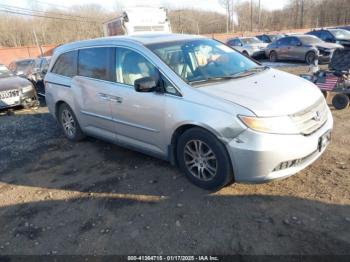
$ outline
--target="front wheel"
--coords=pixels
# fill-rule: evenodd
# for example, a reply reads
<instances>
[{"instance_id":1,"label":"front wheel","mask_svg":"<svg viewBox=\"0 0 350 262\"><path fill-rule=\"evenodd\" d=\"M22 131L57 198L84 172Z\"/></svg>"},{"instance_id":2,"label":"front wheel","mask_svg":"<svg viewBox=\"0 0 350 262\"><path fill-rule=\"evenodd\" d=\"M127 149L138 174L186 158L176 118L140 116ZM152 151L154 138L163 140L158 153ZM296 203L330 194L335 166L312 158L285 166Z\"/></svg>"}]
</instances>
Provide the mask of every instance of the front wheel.
<instances>
[{"instance_id":1,"label":"front wheel","mask_svg":"<svg viewBox=\"0 0 350 262\"><path fill-rule=\"evenodd\" d=\"M216 190L226 185L233 180L233 174L230 157L229 156L224 145L213 135L209 132L200 128L192 128L184 132L185 133L179 139L177 147L177 157L179 165L181 169L192 183L202 188L210 190Z\"/></svg>"}]
</instances>

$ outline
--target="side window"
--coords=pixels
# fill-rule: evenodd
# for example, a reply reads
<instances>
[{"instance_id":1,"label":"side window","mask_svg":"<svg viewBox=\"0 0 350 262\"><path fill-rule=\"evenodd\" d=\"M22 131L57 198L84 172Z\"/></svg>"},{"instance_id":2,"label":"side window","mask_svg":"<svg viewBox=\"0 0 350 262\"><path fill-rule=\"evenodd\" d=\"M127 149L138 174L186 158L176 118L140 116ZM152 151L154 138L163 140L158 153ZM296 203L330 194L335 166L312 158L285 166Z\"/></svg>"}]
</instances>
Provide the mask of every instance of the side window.
<instances>
[{"instance_id":1,"label":"side window","mask_svg":"<svg viewBox=\"0 0 350 262\"><path fill-rule=\"evenodd\" d=\"M56 61L51 72L60 75L70 77L77 75L77 51L71 51L60 55Z\"/></svg>"},{"instance_id":2,"label":"side window","mask_svg":"<svg viewBox=\"0 0 350 262\"><path fill-rule=\"evenodd\" d=\"M290 43L291 38L289 37L285 37L287 38L283 38L278 41L278 45L283 46L291 44Z\"/></svg>"},{"instance_id":3,"label":"side window","mask_svg":"<svg viewBox=\"0 0 350 262\"><path fill-rule=\"evenodd\" d=\"M233 43L232 45L235 46L241 46L241 43L239 39L235 39L234 38Z\"/></svg>"},{"instance_id":4,"label":"side window","mask_svg":"<svg viewBox=\"0 0 350 262\"><path fill-rule=\"evenodd\" d=\"M266 43L268 43L272 42L268 36L263 36L261 40Z\"/></svg>"},{"instance_id":5,"label":"side window","mask_svg":"<svg viewBox=\"0 0 350 262\"><path fill-rule=\"evenodd\" d=\"M301 43L299 39L295 37L292 37L290 40L290 45L295 46L296 46Z\"/></svg>"},{"instance_id":6,"label":"side window","mask_svg":"<svg viewBox=\"0 0 350 262\"><path fill-rule=\"evenodd\" d=\"M111 81L115 80L111 77L112 67L111 59L113 56L114 49L106 47L101 47L97 48L88 48L79 50L78 61L78 75L92 78L97 79Z\"/></svg>"},{"instance_id":7,"label":"side window","mask_svg":"<svg viewBox=\"0 0 350 262\"><path fill-rule=\"evenodd\" d=\"M153 77L157 82L159 79L159 74L157 69L145 58L140 54L134 51L128 49L122 48L116 48L116 76L117 82L133 86L136 80L145 77Z\"/></svg>"},{"instance_id":8,"label":"side window","mask_svg":"<svg viewBox=\"0 0 350 262\"><path fill-rule=\"evenodd\" d=\"M116 78L117 82L128 85L134 86L134 82L138 79L145 77L152 77L156 82L160 83L164 86L165 92L177 95L178 93L174 87L165 77L161 75L157 68L144 57L140 54L134 51L124 48L116 48Z\"/></svg>"}]
</instances>

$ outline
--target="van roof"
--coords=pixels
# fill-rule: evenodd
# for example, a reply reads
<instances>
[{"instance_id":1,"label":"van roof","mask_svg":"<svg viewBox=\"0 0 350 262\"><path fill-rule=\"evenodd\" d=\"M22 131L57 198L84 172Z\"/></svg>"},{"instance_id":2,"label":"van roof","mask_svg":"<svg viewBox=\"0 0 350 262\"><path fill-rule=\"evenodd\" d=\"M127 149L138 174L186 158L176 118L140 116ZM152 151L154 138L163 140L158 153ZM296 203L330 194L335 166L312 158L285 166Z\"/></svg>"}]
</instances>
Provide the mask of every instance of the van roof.
<instances>
[{"instance_id":1,"label":"van roof","mask_svg":"<svg viewBox=\"0 0 350 262\"><path fill-rule=\"evenodd\" d=\"M182 34L160 33L148 33L146 34L129 35L117 36L103 37L94 39L78 41L62 45L56 48L54 52L63 52L67 50L81 47L85 47L91 45L103 45L114 44L118 41L139 43L140 44L145 45L158 43L178 41L204 38L203 36L195 35Z\"/></svg>"}]
</instances>

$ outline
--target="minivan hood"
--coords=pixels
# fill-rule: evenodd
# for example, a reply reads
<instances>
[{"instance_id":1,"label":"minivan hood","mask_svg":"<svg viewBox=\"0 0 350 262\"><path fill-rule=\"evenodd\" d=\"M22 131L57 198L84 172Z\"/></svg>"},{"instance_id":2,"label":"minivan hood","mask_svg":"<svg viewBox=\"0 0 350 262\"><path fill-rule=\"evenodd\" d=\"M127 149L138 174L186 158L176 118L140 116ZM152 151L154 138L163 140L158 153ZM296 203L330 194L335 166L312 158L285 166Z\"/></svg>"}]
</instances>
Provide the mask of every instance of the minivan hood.
<instances>
[{"instance_id":1,"label":"minivan hood","mask_svg":"<svg viewBox=\"0 0 350 262\"><path fill-rule=\"evenodd\" d=\"M290 115L305 109L319 100L322 94L318 88L311 82L297 76L274 69L268 69L264 71L247 77L220 82L213 84L200 86L199 89L207 94L238 104L247 108L257 115L262 117Z\"/></svg>"}]
</instances>

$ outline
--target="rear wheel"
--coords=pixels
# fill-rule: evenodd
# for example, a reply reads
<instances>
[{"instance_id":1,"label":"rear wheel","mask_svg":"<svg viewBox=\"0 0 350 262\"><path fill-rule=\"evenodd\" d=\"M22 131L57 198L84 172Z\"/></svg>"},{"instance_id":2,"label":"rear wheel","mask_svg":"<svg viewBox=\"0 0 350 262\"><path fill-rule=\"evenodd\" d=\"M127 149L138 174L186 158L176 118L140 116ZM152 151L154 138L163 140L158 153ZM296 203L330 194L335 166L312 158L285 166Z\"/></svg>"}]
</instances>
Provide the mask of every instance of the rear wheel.
<instances>
[{"instance_id":1,"label":"rear wheel","mask_svg":"<svg viewBox=\"0 0 350 262\"><path fill-rule=\"evenodd\" d=\"M349 105L349 97L347 95L343 94L337 94L333 97L332 101L332 105L333 105L335 109L339 110L347 108Z\"/></svg>"},{"instance_id":2,"label":"rear wheel","mask_svg":"<svg viewBox=\"0 0 350 262\"><path fill-rule=\"evenodd\" d=\"M209 132L201 128L191 128L183 133L178 142L177 147L177 157L180 168L186 175L189 180L196 185L202 188L210 190L216 190L226 185L233 180L233 173L229 156L224 145L213 135Z\"/></svg>"},{"instance_id":3,"label":"rear wheel","mask_svg":"<svg viewBox=\"0 0 350 262\"><path fill-rule=\"evenodd\" d=\"M277 53L275 51L271 51L269 55L269 58L271 62L277 62L278 58Z\"/></svg>"},{"instance_id":4,"label":"rear wheel","mask_svg":"<svg viewBox=\"0 0 350 262\"><path fill-rule=\"evenodd\" d=\"M247 51L243 51L242 54L248 57L249 57L249 55Z\"/></svg>"},{"instance_id":5,"label":"rear wheel","mask_svg":"<svg viewBox=\"0 0 350 262\"><path fill-rule=\"evenodd\" d=\"M71 108L66 104L62 104L59 108L58 117L59 122L61 126L66 137L70 140L75 141L79 141L85 138L85 136L81 129L79 124Z\"/></svg>"}]
</instances>

